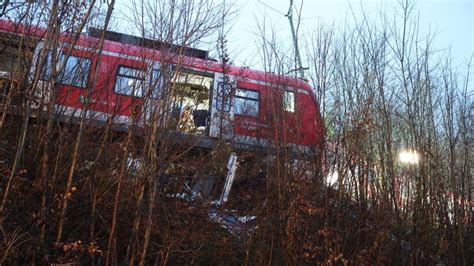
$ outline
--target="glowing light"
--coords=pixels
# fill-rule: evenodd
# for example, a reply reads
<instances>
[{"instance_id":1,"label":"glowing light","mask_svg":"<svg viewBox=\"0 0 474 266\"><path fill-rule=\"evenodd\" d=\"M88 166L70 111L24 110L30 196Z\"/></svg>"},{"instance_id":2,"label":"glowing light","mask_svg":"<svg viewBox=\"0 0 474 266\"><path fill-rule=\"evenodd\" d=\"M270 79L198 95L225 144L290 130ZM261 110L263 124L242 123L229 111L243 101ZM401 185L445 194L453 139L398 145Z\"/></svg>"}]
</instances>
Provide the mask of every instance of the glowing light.
<instances>
[{"instance_id":1,"label":"glowing light","mask_svg":"<svg viewBox=\"0 0 474 266\"><path fill-rule=\"evenodd\" d=\"M331 171L326 177L326 181L329 186L333 186L337 184L339 176L338 177L338 172L335 170Z\"/></svg>"},{"instance_id":2,"label":"glowing light","mask_svg":"<svg viewBox=\"0 0 474 266\"><path fill-rule=\"evenodd\" d=\"M401 163L408 164L418 164L420 159L419 153L413 150L404 150L399 153L399 160Z\"/></svg>"}]
</instances>

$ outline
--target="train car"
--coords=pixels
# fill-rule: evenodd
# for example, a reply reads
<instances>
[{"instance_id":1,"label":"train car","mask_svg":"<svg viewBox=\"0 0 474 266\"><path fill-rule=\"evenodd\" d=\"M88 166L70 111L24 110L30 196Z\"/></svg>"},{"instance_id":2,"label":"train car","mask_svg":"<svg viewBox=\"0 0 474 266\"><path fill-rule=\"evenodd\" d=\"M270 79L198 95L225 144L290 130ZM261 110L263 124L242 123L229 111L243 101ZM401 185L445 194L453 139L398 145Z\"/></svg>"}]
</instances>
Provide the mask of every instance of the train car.
<instances>
[{"instance_id":1,"label":"train car","mask_svg":"<svg viewBox=\"0 0 474 266\"><path fill-rule=\"evenodd\" d=\"M282 144L294 151L313 153L322 149L324 138L324 127L315 97L309 85L302 79L229 65L209 59L206 51L173 45L114 32L90 29L88 34L61 33L57 49L45 42L46 30L42 28L29 27L0 20L0 35L5 51L20 47L18 43L28 39L31 54L28 58L28 84L34 84L32 109L42 111L50 101L54 101L54 110L58 117L71 121L84 116L90 121L101 122L112 121L118 129L127 130L133 125L137 127L157 126L168 131L177 133L181 138L193 139L195 145L210 148L220 139L228 141L237 147L250 149L265 148ZM15 67L4 65L0 66L3 79L13 81ZM5 58L11 53L2 53ZM101 35L106 38L101 42Z\"/></svg>"}]
</instances>

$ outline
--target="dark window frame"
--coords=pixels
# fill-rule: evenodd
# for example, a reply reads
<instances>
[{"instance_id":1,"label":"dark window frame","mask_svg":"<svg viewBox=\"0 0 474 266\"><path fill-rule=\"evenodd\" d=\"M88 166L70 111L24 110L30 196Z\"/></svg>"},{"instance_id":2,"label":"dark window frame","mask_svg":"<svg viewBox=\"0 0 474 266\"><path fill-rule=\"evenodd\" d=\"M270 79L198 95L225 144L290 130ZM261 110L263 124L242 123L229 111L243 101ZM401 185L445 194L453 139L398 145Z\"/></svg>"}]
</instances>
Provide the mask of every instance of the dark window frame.
<instances>
[{"instance_id":1,"label":"dark window frame","mask_svg":"<svg viewBox=\"0 0 474 266\"><path fill-rule=\"evenodd\" d=\"M143 98L143 91L142 91L140 96L134 95L134 91L132 91L132 94L128 94L122 93L117 91L117 82L119 77L124 77L134 79L138 79L142 81L142 82L146 82L146 69L142 69L137 67L133 67L126 65L122 64L118 64L115 73L115 79L113 88L113 92L117 95L128 97L141 98ZM134 76L120 74L120 70L121 68L125 68L132 69L132 70L144 72L144 74L143 78L138 78Z\"/></svg>"},{"instance_id":2,"label":"dark window frame","mask_svg":"<svg viewBox=\"0 0 474 266\"><path fill-rule=\"evenodd\" d=\"M72 54L70 54L68 55L63 53L63 54L60 55L67 57L64 67L58 76L59 79L58 80L60 85L69 86L78 88L83 89L87 89L90 81L91 71L92 67L92 63L93 63L91 58L84 56L80 56ZM60 77L65 74L64 73L65 69L66 71L67 61L72 57L78 58L89 61L89 65L87 71L87 78L85 82L84 87L82 86L78 86L74 84L70 84L66 83L63 82Z\"/></svg>"},{"instance_id":3,"label":"dark window frame","mask_svg":"<svg viewBox=\"0 0 474 266\"><path fill-rule=\"evenodd\" d=\"M240 116L257 118L260 117L261 110L260 99L261 101L261 96L260 91L243 87L237 87L234 96L234 114ZM257 113L256 115L244 114L245 113L240 114L236 113L235 110L235 100L238 99L242 99L254 102L258 103L257 104ZM240 90L254 92L258 94L257 99L243 96L238 96L237 94L237 90Z\"/></svg>"},{"instance_id":4,"label":"dark window frame","mask_svg":"<svg viewBox=\"0 0 474 266\"><path fill-rule=\"evenodd\" d=\"M87 72L87 79L84 87L73 84L64 83L61 79L62 74L63 75L67 65L67 61L60 73L57 76L59 86L60 85L74 87L82 89L87 89L89 84L93 61L92 59L86 56L80 56L73 54L59 53L58 59L62 63L60 59L64 57L67 60L72 57L84 59L89 61L89 66ZM38 65L41 69L39 80L46 81L51 80L52 68L51 70L52 55L53 51L49 49L46 53L45 61L43 62L43 66Z\"/></svg>"}]
</instances>

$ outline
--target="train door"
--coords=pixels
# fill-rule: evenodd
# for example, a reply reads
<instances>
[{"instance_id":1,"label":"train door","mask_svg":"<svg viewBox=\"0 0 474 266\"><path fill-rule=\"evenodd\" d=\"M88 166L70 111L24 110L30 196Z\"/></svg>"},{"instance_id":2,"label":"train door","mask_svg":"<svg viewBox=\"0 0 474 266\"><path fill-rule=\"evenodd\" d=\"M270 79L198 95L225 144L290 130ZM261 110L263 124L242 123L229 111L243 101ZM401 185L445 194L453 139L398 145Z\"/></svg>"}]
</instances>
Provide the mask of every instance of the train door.
<instances>
[{"instance_id":1,"label":"train door","mask_svg":"<svg viewBox=\"0 0 474 266\"><path fill-rule=\"evenodd\" d=\"M51 66L52 58L52 53L50 50L46 51L44 61L40 60L41 55L41 51L43 50L44 45L43 41L37 44L34 52L33 61L31 69L29 78L29 82L32 83L36 77L36 72L39 71L39 78L33 92L33 98L30 106L34 109L44 108L42 109L45 110L47 105L50 100L51 92L50 84L49 80L52 72ZM55 64L59 65L58 63L59 59ZM57 56L59 56L59 52L58 50ZM39 64L42 63L42 65Z\"/></svg>"},{"instance_id":2,"label":"train door","mask_svg":"<svg viewBox=\"0 0 474 266\"><path fill-rule=\"evenodd\" d=\"M160 103L162 95L163 86L165 78L165 72L161 68L161 64L158 62L153 62L147 74L146 80L146 84L144 87L143 103L142 112L142 122L145 124L155 124L160 122L159 120L161 116L162 110L158 109L163 105Z\"/></svg>"},{"instance_id":3,"label":"train door","mask_svg":"<svg viewBox=\"0 0 474 266\"><path fill-rule=\"evenodd\" d=\"M171 94L171 121L176 130L187 134L202 135L207 135L209 130L210 104L210 93L213 82L213 74L208 72L199 71L175 66L173 72L173 76L170 84Z\"/></svg>"},{"instance_id":4,"label":"train door","mask_svg":"<svg viewBox=\"0 0 474 266\"><path fill-rule=\"evenodd\" d=\"M210 136L213 137L227 139L232 139L234 134L233 122L234 120L234 112L232 102L233 82L229 81L225 75L221 73L215 73L214 80L212 96L211 119L210 132Z\"/></svg>"}]
</instances>

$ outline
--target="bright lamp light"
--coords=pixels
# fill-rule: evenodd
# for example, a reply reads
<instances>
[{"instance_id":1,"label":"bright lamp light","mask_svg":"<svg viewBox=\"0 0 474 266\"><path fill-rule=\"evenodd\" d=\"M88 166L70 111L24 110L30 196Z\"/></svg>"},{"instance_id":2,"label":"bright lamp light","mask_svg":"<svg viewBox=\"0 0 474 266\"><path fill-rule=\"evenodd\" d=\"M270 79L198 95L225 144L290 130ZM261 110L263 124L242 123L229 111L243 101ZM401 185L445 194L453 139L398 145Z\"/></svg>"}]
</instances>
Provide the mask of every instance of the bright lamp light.
<instances>
[{"instance_id":1,"label":"bright lamp light","mask_svg":"<svg viewBox=\"0 0 474 266\"><path fill-rule=\"evenodd\" d=\"M412 150L404 150L399 152L399 160L401 163L408 164L418 164L419 162L420 157L418 153L416 151Z\"/></svg>"}]
</instances>

